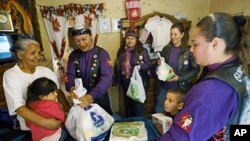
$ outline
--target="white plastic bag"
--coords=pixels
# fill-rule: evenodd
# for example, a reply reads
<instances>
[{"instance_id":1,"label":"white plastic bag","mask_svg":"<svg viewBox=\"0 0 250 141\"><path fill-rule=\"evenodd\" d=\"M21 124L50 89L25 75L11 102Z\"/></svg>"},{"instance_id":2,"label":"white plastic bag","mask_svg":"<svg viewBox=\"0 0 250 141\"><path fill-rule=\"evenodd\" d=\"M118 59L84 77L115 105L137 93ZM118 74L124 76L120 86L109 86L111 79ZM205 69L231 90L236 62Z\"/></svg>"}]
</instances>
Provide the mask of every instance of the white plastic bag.
<instances>
[{"instance_id":1,"label":"white plastic bag","mask_svg":"<svg viewBox=\"0 0 250 141\"><path fill-rule=\"evenodd\" d=\"M77 139L76 136L76 122L78 111L79 113L82 109L81 107L75 104L73 107L72 106L68 114L65 122L65 126L68 131L73 138L76 139ZM84 141L84 137L83 139L80 141Z\"/></svg>"},{"instance_id":2,"label":"white plastic bag","mask_svg":"<svg viewBox=\"0 0 250 141\"><path fill-rule=\"evenodd\" d=\"M86 88L83 87L82 80L81 78L75 78L75 90L73 91L78 97L78 99L77 99L74 98L73 101L74 104L78 104L82 102L79 100L79 98L81 98L83 96L85 96L87 92Z\"/></svg>"},{"instance_id":3,"label":"white plastic bag","mask_svg":"<svg viewBox=\"0 0 250 141\"><path fill-rule=\"evenodd\" d=\"M73 138L74 138L78 141L100 141L104 139L107 135L111 127L114 122L114 118L110 115L102 108L97 104L92 104L87 108L81 108L80 106L76 105L72 107L66 120L65 125L67 129ZM71 110L75 112L77 113L73 113L74 116L71 116ZM74 125L75 125L75 132L72 131ZM73 125L68 125L72 123L73 123ZM71 118L75 117L75 119ZM71 120L75 120L75 122L73 121ZM70 119L67 118L69 117Z\"/></svg>"},{"instance_id":4,"label":"white plastic bag","mask_svg":"<svg viewBox=\"0 0 250 141\"><path fill-rule=\"evenodd\" d=\"M174 77L175 75L172 67L169 66L165 61L163 57L162 58L158 52L158 56L159 56L161 60L161 64L156 68L156 73L158 77L159 80L165 81Z\"/></svg>"},{"instance_id":5,"label":"white plastic bag","mask_svg":"<svg viewBox=\"0 0 250 141\"><path fill-rule=\"evenodd\" d=\"M146 98L145 90L144 88L142 79L137 68L138 67L134 67L133 73L131 79L130 77L130 82L127 92L127 96L131 98L136 101L143 103L145 102Z\"/></svg>"}]
</instances>

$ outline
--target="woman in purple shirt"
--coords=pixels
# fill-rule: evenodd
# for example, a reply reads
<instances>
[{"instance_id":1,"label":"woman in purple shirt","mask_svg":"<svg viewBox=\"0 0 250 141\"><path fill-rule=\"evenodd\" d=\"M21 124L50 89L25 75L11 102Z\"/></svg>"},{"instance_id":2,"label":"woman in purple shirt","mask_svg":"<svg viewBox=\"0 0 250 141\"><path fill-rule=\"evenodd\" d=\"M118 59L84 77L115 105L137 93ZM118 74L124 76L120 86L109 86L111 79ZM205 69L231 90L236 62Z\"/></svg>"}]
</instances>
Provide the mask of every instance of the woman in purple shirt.
<instances>
[{"instance_id":1,"label":"woman in purple shirt","mask_svg":"<svg viewBox=\"0 0 250 141\"><path fill-rule=\"evenodd\" d=\"M192 47L190 49L194 56L197 63L198 64L206 67L205 68L198 83L191 88L187 94L184 101L184 107L176 116L173 121L172 125L168 131L160 138L157 140L168 141L202 141L209 140L218 131L231 124L237 124L237 117L238 112L239 96L244 93L245 84L243 82L244 73L240 65L240 61L244 63L245 60L238 56L238 51L249 49L249 45L246 40L249 40L249 36L246 36L245 32L241 27L245 24L246 20L243 16L236 17L232 17L228 14L219 12L208 15L200 20L197 24L192 36ZM229 140L228 128L226 128L226 136L225 140Z\"/></svg>"},{"instance_id":2,"label":"woman in purple shirt","mask_svg":"<svg viewBox=\"0 0 250 141\"><path fill-rule=\"evenodd\" d=\"M121 85L123 89L123 95L125 111L125 116L128 117L140 116L144 116L144 104L133 100L125 95L128 89L130 81L130 79L132 75L134 67L137 67L142 78L145 90L147 87L147 80L148 70L150 69L151 65L149 55L146 49L142 47L142 45L138 39L138 35L137 35L136 31L135 31L131 29L126 32L123 45L121 47L118 52L116 64L116 71L115 75L118 80L119 84L121 84Z\"/></svg>"},{"instance_id":3,"label":"woman in purple shirt","mask_svg":"<svg viewBox=\"0 0 250 141\"><path fill-rule=\"evenodd\" d=\"M72 30L71 34L78 49L74 50L69 56L66 75L67 75L66 81L66 90L70 92L71 96L78 98L74 92L75 88L75 78L82 78L83 87L87 89L87 94L79 98L81 101L81 106L86 107L90 105L93 102L98 104L110 114L112 115L112 111L111 109L109 97L108 90L112 83L112 69L110 57L107 51L95 45L93 41L91 31L88 27L81 25L75 25L73 30Z\"/></svg>"},{"instance_id":4,"label":"woman in purple shirt","mask_svg":"<svg viewBox=\"0 0 250 141\"><path fill-rule=\"evenodd\" d=\"M171 41L169 45L165 46L161 53L161 55L165 60L166 63L170 65L173 69L175 76L171 79L164 81L160 81L160 87L157 98L155 106L155 113L164 112L164 101L168 90L174 88L180 88L186 91L187 90L193 85L194 80L200 69L200 68L196 63L188 45L186 45L187 36L185 33L185 29L182 23L176 23L172 25L170 35ZM159 58L158 64L161 64L160 60Z\"/></svg>"}]
</instances>

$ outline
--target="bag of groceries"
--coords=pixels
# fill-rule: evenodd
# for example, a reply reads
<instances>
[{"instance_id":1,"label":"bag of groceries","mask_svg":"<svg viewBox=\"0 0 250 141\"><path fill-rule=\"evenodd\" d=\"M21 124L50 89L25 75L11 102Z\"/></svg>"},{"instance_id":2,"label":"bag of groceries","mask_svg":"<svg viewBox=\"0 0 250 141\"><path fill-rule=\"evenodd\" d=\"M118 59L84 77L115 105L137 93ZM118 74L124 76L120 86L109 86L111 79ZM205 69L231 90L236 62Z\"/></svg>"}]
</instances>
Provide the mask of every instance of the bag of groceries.
<instances>
[{"instance_id":1,"label":"bag of groceries","mask_svg":"<svg viewBox=\"0 0 250 141\"><path fill-rule=\"evenodd\" d=\"M92 104L88 107L87 108L83 108L78 105L75 104L70 110L65 123L66 128L69 132L72 137L78 141L101 141L105 139L111 127L114 122L114 118L110 115L102 108L97 104Z\"/></svg>"},{"instance_id":2,"label":"bag of groceries","mask_svg":"<svg viewBox=\"0 0 250 141\"><path fill-rule=\"evenodd\" d=\"M159 52L158 55L160 57L161 63L156 69L156 73L158 77L159 80L165 81L170 79L174 77L175 75L175 74L172 67L170 66L166 63L164 58L160 56Z\"/></svg>"},{"instance_id":3,"label":"bag of groceries","mask_svg":"<svg viewBox=\"0 0 250 141\"><path fill-rule=\"evenodd\" d=\"M144 88L142 79L138 70L138 68L134 67L133 73L130 79L130 83L127 91L127 96L134 100L135 101L142 103L144 103L146 99L146 95L145 90Z\"/></svg>"}]
</instances>

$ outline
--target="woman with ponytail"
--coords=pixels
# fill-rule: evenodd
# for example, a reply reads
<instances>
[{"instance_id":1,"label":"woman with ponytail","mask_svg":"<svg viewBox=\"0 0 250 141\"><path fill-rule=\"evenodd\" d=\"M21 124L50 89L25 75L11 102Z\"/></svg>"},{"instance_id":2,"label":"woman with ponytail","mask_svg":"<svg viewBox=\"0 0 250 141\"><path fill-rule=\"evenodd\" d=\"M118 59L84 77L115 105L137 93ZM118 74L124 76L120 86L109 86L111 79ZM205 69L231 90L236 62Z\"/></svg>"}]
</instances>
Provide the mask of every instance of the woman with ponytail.
<instances>
[{"instance_id":1,"label":"woman with ponytail","mask_svg":"<svg viewBox=\"0 0 250 141\"><path fill-rule=\"evenodd\" d=\"M243 28L246 22L246 20L244 16L233 17L227 13L217 12L209 15L201 19L197 24L193 32L192 39L192 46L190 50L192 52L197 64L205 66L198 83L191 88L186 95L184 102L184 108L176 115L170 128L159 140L177 141L175 140L184 141L194 141L217 140L219 134L219 140L229 140L229 129L230 125L237 125L239 120L241 107L240 109L239 106L242 102L242 96L246 93L244 79L246 75L241 64L245 64L244 59L240 59L246 54L241 52L250 48L249 42L249 32Z\"/></svg>"}]
</instances>

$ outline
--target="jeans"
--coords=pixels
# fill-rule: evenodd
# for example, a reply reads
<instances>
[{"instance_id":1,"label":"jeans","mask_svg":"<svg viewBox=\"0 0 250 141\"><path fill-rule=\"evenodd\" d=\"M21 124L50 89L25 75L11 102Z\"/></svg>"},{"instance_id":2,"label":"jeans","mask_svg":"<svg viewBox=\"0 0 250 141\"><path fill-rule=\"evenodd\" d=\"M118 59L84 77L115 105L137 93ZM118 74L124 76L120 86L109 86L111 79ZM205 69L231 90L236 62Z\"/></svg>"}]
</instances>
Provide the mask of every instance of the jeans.
<instances>
[{"instance_id":1,"label":"jeans","mask_svg":"<svg viewBox=\"0 0 250 141\"><path fill-rule=\"evenodd\" d=\"M62 128L61 131L61 136L59 140L60 141L75 141L75 139L71 137L69 133L66 128Z\"/></svg>"},{"instance_id":2,"label":"jeans","mask_svg":"<svg viewBox=\"0 0 250 141\"><path fill-rule=\"evenodd\" d=\"M166 97L166 95L168 90L166 90L162 88L161 88L158 94L155 105L155 113L160 113L164 112L164 104Z\"/></svg>"}]
</instances>

